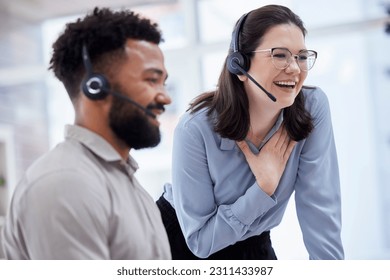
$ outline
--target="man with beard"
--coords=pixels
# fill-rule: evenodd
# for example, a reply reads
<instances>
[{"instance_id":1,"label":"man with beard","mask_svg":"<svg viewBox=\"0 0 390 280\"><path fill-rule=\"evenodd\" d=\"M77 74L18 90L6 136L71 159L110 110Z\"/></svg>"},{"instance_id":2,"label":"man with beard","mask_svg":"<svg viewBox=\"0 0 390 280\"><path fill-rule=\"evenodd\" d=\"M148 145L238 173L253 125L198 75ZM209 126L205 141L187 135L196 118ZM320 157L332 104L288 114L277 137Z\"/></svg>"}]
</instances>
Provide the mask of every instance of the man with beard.
<instances>
[{"instance_id":1,"label":"man with beard","mask_svg":"<svg viewBox=\"0 0 390 280\"><path fill-rule=\"evenodd\" d=\"M106 8L97 9L72 23L67 24L65 30L53 45L53 53L49 67L66 88L75 110L75 124L65 126L65 140L34 163L28 170L16 187L4 228L3 237L5 254L7 259L170 259L171 255L168 241L159 211L150 195L141 187L134 176L138 165L130 155L130 150L156 146L160 140L159 123L156 117L164 112L164 106L172 102L164 87L167 76L163 55L158 45L162 39L157 25L128 10L114 12Z\"/></svg>"}]
</instances>

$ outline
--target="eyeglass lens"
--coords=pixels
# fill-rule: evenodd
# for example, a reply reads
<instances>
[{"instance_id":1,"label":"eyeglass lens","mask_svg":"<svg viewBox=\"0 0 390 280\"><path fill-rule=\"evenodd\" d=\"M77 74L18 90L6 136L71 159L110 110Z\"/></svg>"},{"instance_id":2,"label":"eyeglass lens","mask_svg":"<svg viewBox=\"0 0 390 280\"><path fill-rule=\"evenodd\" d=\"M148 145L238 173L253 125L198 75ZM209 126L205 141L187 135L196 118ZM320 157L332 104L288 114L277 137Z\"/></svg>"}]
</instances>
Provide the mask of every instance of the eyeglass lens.
<instances>
[{"instance_id":1,"label":"eyeglass lens","mask_svg":"<svg viewBox=\"0 0 390 280\"><path fill-rule=\"evenodd\" d=\"M309 70L313 67L316 60L316 54L314 51L306 50L299 52L299 54L294 56L292 54L288 49L280 48L276 48L272 50L272 59L274 64L276 68L280 69L284 69L288 67L292 61L293 58L295 58L297 62L300 69L304 71L308 71Z\"/></svg>"}]
</instances>

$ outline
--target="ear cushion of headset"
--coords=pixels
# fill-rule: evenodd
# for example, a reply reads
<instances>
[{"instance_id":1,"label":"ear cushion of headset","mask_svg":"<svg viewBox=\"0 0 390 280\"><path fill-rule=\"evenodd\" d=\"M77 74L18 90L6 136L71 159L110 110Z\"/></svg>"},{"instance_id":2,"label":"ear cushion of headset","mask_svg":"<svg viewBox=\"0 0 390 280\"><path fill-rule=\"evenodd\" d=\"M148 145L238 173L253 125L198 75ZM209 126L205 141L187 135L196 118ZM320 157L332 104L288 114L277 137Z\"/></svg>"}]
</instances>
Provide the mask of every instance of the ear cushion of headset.
<instances>
[{"instance_id":1,"label":"ear cushion of headset","mask_svg":"<svg viewBox=\"0 0 390 280\"><path fill-rule=\"evenodd\" d=\"M231 54L230 54L227 61L227 65L229 72L236 75L240 75L243 74L242 71L235 65L237 64L246 71L248 71L250 67L250 60L246 55L239 52L235 52Z\"/></svg>"},{"instance_id":2,"label":"ear cushion of headset","mask_svg":"<svg viewBox=\"0 0 390 280\"><path fill-rule=\"evenodd\" d=\"M83 81L82 85L82 89L85 95L89 98L93 100L103 99L108 95L109 91L109 84L107 80L103 75L99 74L93 74L85 80Z\"/></svg>"}]
</instances>

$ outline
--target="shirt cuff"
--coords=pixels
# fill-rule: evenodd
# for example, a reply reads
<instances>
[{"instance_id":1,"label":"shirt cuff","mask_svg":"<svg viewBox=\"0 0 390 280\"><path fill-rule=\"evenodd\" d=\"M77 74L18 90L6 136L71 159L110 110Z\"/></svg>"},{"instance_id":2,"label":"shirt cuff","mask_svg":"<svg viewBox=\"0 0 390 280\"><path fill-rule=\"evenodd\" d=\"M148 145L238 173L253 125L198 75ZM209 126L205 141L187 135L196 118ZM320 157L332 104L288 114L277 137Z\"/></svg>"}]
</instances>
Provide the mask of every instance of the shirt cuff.
<instances>
[{"instance_id":1,"label":"shirt cuff","mask_svg":"<svg viewBox=\"0 0 390 280\"><path fill-rule=\"evenodd\" d=\"M250 225L258 218L262 216L270 209L278 203L274 195L270 196L261 189L257 183L255 183L246 191L245 195L241 196L231 207L231 211L240 222L246 225Z\"/></svg>"}]
</instances>

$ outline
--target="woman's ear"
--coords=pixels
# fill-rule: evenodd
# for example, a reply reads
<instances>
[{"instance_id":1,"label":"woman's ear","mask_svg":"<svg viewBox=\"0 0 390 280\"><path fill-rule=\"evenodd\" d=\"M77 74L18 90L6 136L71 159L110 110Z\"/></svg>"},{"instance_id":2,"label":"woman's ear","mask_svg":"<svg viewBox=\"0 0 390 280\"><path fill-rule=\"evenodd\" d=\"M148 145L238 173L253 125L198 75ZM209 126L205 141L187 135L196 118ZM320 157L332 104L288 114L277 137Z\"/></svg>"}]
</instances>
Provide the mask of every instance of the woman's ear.
<instances>
[{"instance_id":1,"label":"woman's ear","mask_svg":"<svg viewBox=\"0 0 390 280\"><path fill-rule=\"evenodd\" d=\"M246 75L237 75L238 79L242 82L246 81L248 79Z\"/></svg>"}]
</instances>

